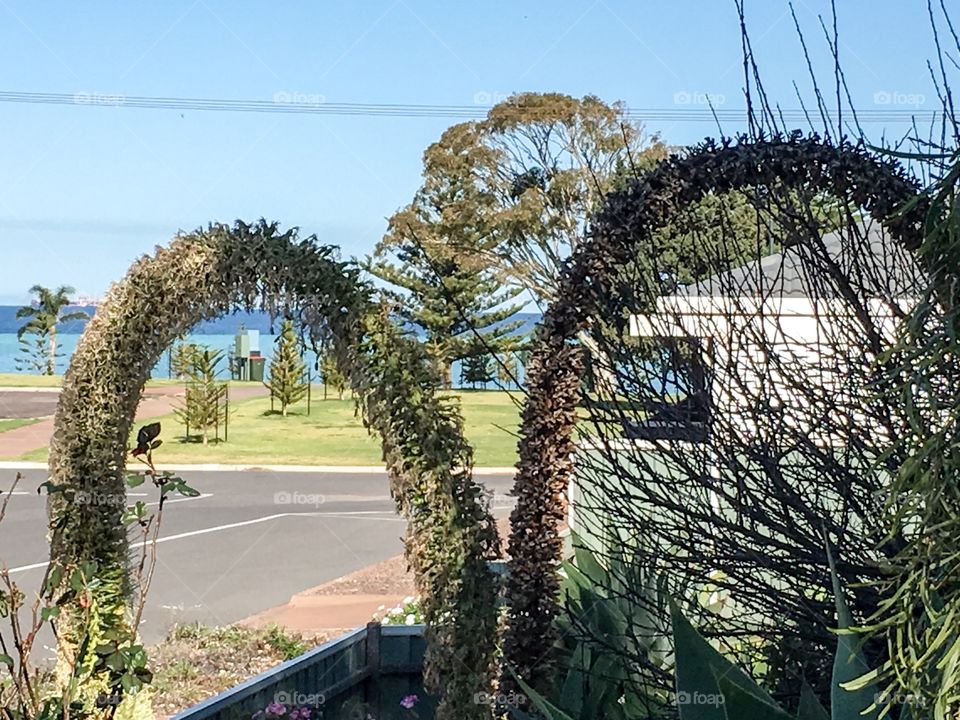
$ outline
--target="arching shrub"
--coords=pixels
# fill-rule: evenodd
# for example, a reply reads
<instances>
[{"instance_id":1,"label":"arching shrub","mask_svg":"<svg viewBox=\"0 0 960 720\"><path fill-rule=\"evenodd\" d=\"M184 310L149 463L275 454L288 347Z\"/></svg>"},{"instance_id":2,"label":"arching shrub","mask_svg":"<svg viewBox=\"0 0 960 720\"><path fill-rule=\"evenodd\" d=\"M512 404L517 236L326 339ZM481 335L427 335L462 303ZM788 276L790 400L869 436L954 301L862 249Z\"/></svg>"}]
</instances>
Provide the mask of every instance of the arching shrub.
<instances>
[{"instance_id":1,"label":"arching shrub","mask_svg":"<svg viewBox=\"0 0 960 720\"><path fill-rule=\"evenodd\" d=\"M51 445L50 481L73 492L50 497L51 556L67 567L95 558L107 580L92 601L104 605L97 628L82 628L65 619L59 655L63 665L85 661L80 649L94 647L106 633L133 636L116 596L128 596L127 540L118 505L74 504L64 498L84 491L123 496L128 438L144 384L165 349L197 323L240 308L293 317L317 347L327 348L356 391L368 425L382 434L392 486L400 508L409 521L408 553L422 591L427 597L427 617L432 623L428 679L443 699L449 717L471 717L451 713L454 706L478 712L471 693L485 690L493 647L494 603L453 620L451 603L470 593L481 599L493 596L493 580L483 564L495 542L495 531L470 473L470 450L462 438L462 425L456 412L442 405L422 376L419 346L395 336L386 320L371 312L370 289L360 281L356 267L337 259L335 248L318 245L313 238L299 239L295 229L281 232L276 224L261 220L254 224L217 225L175 238L171 244L137 261L123 280L113 286L81 339L65 378ZM465 665L451 662L438 643L463 643ZM402 351L402 362L382 355ZM92 687L87 699L97 696Z\"/></svg>"},{"instance_id":2,"label":"arching shrub","mask_svg":"<svg viewBox=\"0 0 960 720\"><path fill-rule=\"evenodd\" d=\"M919 189L897 166L869 154L863 147L830 143L797 135L752 142L706 143L683 156L673 156L648 175L619 192L609 195L594 222L591 236L577 250L563 276L561 292L542 320L532 350L528 379L529 393L523 419L516 484L518 503L512 517L511 556L507 590L509 611L504 650L507 662L536 689L548 688L556 633L553 622L558 609L559 523L564 516L565 494L572 478L576 407L580 398L582 358L577 334L595 332L598 327L624 338L629 332L629 304L622 301L636 290L628 286L622 271L650 243L653 234L674 220L683 209L708 195L745 190L758 192L775 187L784 191L801 190L808 195L826 193L883 222L887 231L910 252L919 248L922 204L897 213ZM506 685L513 686L510 676L505 676Z\"/></svg>"}]
</instances>

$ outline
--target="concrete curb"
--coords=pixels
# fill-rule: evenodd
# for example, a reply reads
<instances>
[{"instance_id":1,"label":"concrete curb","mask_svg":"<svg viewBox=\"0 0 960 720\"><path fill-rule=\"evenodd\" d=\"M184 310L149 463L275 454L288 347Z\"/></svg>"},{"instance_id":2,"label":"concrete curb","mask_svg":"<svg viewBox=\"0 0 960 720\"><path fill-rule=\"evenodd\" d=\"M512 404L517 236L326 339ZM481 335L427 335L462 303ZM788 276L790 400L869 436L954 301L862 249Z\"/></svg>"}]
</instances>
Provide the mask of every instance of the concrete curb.
<instances>
[{"instance_id":1,"label":"concrete curb","mask_svg":"<svg viewBox=\"0 0 960 720\"><path fill-rule=\"evenodd\" d=\"M332 473L355 474L383 474L386 468L379 466L324 466L288 465L236 465L214 464L161 464L159 469L177 472L239 472L264 471L282 473ZM20 461L0 461L0 470L44 470L48 468L47 463ZM476 467L473 474L479 476L490 475L514 475L515 467ZM129 465L129 469L136 469L134 465Z\"/></svg>"},{"instance_id":2,"label":"concrete curb","mask_svg":"<svg viewBox=\"0 0 960 720\"><path fill-rule=\"evenodd\" d=\"M7 393L60 393L61 389L60 387L42 387L20 386L0 386L0 392Z\"/></svg>"}]
</instances>

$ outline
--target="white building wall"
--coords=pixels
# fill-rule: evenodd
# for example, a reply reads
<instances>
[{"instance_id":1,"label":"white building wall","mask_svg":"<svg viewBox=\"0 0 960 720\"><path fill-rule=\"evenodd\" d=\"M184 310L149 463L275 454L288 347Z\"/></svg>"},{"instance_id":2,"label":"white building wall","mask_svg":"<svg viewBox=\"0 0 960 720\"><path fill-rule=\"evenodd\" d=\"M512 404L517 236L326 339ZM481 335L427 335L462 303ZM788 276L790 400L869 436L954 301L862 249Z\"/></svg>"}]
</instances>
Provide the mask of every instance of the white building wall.
<instances>
[{"instance_id":1,"label":"white building wall","mask_svg":"<svg viewBox=\"0 0 960 720\"><path fill-rule=\"evenodd\" d=\"M867 421L860 409L864 402L864 379L860 376L866 345L862 322L853 315L848 304L837 301L813 301L807 298L777 298L669 297L660 299L657 314L631 317L632 336L702 339L711 378L711 397L714 415L741 426L745 437L774 442L783 435L784 426L810 434L821 444L837 444L840 438L831 438L826 429ZM880 301L871 301L866 312L872 325L891 339L896 325L893 312Z\"/></svg>"}]
</instances>

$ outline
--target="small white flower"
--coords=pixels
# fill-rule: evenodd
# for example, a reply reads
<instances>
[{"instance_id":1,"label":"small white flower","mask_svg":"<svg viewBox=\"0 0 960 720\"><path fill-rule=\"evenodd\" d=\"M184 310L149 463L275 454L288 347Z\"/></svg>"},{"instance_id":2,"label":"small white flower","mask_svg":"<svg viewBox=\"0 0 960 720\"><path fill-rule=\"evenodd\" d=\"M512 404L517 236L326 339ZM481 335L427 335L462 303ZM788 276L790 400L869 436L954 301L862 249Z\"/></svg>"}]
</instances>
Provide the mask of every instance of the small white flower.
<instances>
[{"instance_id":1,"label":"small white flower","mask_svg":"<svg viewBox=\"0 0 960 720\"><path fill-rule=\"evenodd\" d=\"M383 625L387 625L391 624L391 620L390 617L386 617L382 620L381 624Z\"/></svg>"},{"instance_id":2,"label":"small white flower","mask_svg":"<svg viewBox=\"0 0 960 720\"><path fill-rule=\"evenodd\" d=\"M415 597L409 596L404 598L403 603L404 605L408 605L413 603L415 601Z\"/></svg>"},{"instance_id":3,"label":"small white flower","mask_svg":"<svg viewBox=\"0 0 960 720\"><path fill-rule=\"evenodd\" d=\"M404 612L403 608L397 607L390 610L390 615L397 616L399 616L404 614Z\"/></svg>"},{"instance_id":4,"label":"small white flower","mask_svg":"<svg viewBox=\"0 0 960 720\"><path fill-rule=\"evenodd\" d=\"M416 620L415 615L411 613L407 615L406 620L406 625L411 626L415 624Z\"/></svg>"}]
</instances>

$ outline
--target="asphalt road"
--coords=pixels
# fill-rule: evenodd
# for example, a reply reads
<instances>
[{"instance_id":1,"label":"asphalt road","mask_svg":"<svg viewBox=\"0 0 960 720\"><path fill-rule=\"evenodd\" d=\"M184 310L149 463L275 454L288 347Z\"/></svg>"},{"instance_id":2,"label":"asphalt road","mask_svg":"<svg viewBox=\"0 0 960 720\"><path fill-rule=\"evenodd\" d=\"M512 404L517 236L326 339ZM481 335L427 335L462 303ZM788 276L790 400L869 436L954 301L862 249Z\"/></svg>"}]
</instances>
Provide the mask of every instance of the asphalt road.
<instances>
[{"instance_id":1,"label":"asphalt road","mask_svg":"<svg viewBox=\"0 0 960 720\"><path fill-rule=\"evenodd\" d=\"M0 418L9 419L19 419L38 418L52 416L55 412L59 397L59 389L25 390L0 390Z\"/></svg>"},{"instance_id":2,"label":"asphalt road","mask_svg":"<svg viewBox=\"0 0 960 720\"><path fill-rule=\"evenodd\" d=\"M405 524L396 513L385 474L244 472L185 472L185 480L203 494L199 498L177 498L166 503L158 548L158 561L141 629L145 643L160 641L174 623L195 621L223 626L287 601L292 595L401 553ZM39 585L47 556L45 500L34 491L45 478L43 471L27 471L0 527L0 561L8 566L19 585L30 593ZM479 478L492 494L500 516L510 507L511 476L484 476ZM129 501L156 502L154 489L143 486L130 491ZM13 474L7 471L0 478L0 489L8 489Z\"/></svg>"}]
</instances>

